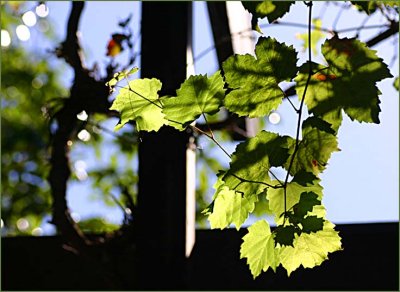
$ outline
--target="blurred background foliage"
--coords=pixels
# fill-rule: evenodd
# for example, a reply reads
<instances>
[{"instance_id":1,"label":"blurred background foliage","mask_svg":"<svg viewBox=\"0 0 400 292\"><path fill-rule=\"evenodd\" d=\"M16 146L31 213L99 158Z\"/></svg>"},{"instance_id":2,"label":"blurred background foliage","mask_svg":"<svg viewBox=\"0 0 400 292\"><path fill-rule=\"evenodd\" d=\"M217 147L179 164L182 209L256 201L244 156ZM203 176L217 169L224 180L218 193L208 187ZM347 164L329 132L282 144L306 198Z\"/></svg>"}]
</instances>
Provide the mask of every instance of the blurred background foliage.
<instances>
[{"instance_id":1,"label":"blurred background foliage","mask_svg":"<svg viewBox=\"0 0 400 292\"><path fill-rule=\"evenodd\" d=\"M61 107L70 90L62 85L63 72L51 65L50 59L55 58L51 51L32 51L25 47L18 32L18 27L28 25L24 16L28 11L34 12L41 2L2 1L1 6L2 52L1 63L1 104L2 108L1 121L1 182L2 188L1 205L2 235L41 235L55 232L41 229L51 218L51 195L47 178L49 170L49 140L51 136L48 116ZM131 169L122 169L118 167L117 154L109 158L109 164L96 167L87 172L72 161L72 180L79 181L89 179L93 190L90 196L93 200L101 200L111 208L120 208L109 192L123 190L134 196L137 179L136 173ZM90 121L82 122L82 127L76 140L71 143L71 158L75 157L77 152L84 152L93 148L97 158L101 157L104 144L102 124L106 118L102 116L93 116ZM82 220L76 216L83 230L87 232L104 232L118 228L118 225L109 222L104 218L93 217ZM132 136L125 132L112 140L120 149L118 155L131 162L138 148L132 141ZM36 17L35 27L30 28L52 42L55 47L58 43L54 35L50 21L46 18ZM4 40L4 36L10 40Z\"/></svg>"}]
</instances>

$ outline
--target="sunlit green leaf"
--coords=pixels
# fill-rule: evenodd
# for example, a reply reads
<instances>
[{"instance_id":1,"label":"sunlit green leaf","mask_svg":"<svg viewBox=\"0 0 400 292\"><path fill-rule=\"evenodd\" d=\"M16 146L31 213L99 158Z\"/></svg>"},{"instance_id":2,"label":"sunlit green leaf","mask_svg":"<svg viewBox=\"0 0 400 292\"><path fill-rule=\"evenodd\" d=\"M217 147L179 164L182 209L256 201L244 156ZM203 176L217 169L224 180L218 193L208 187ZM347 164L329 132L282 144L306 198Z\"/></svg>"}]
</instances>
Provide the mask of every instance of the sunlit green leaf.
<instances>
[{"instance_id":1,"label":"sunlit green leaf","mask_svg":"<svg viewBox=\"0 0 400 292\"><path fill-rule=\"evenodd\" d=\"M283 137L271 132L262 131L256 136L245 141L239 144L233 154L231 159L230 168L224 176L223 179L225 183L231 190L235 190L244 194L245 196L256 195L263 191L271 180L268 172L271 166L279 166L284 164L289 156L286 136Z\"/></svg>"},{"instance_id":2,"label":"sunlit green leaf","mask_svg":"<svg viewBox=\"0 0 400 292\"><path fill-rule=\"evenodd\" d=\"M318 116L323 117L330 114L330 123L340 123L342 120L333 121L334 116L341 120L341 114L337 112L343 110L353 120L364 122L370 122L379 123L378 115L380 111L378 95L379 97L380 92L376 86L376 82L392 76L389 71L386 64L383 63L381 58L377 57L376 51L369 49L365 44L360 41L353 39L333 37L325 42L322 47L322 52L329 66L312 63L313 74L306 92L305 101L310 112ZM300 99L303 95L308 74L309 63L307 63L300 67L300 74L295 78L296 84L296 91Z\"/></svg>"},{"instance_id":3,"label":"sunlit green leaf","mask_svg":"<svg viewBox=\"0 0 400 292\"><path fill-rule=\"evenodd\" d=\"M325 169L332 152L339 150L338 147L337 137L333 134L336 132L332 129L330 124L319 118L315 117L310 117L303 122L302 131L302 139L299 144L290 172L294 176L298 171L303 170L317 174L321 172ZM290 151L291 155L294 151L295 145L295 140L291 138L290 143L291 144ZM288 169L290 159L285 163L285 168Z\"/></svg>"},{"instance_id":4,"label":"sunlit green leaf","mask_svg":"<svg viewBox=\"0 0 400 292\"><path fill-rule=\"evenodd\" d=\"M237 230L239 230L241 226L245 221L249 215L254 209L257 196L248 196L250 197L242 196L241 194L231 190L226 186L219 190L219 191L214 202L212 213L209 215L208 219L210 223L212 229L218 228L223 229L227 227L232 223L235 225Z\"/></svg>"},{"instance_id":5,"label":"sunlit green leaf","mask_svg":"<svg viewBox=\"0 0 400 292\"><path fill-rule=\"evenodd\" d=\"M257 25L257 18L262 18L266 17L269 23L270 23L284 16L290 10L290 6L296 2L294 1L242 1L243 6L252 14L252 25L254 30Z\"/></svg>"},{"instance_id":6,"label":"sunlit green leaf","mask_svg":"<svg viewBox=\"0 0 400 292\"><path fill-rule=\"evenodd\" d=\"M226 81L232 91L225 97L225 107L232 112L236 113L240 116L259 117L266 115L271 111L276 109L281 103L284 96L283 91L278 85L281 81L289 81L294 77L297 71L296 63L298 58L295 51L292 46L288 47L272 38L260 38L256 46L255 53L256 57L249 55L234 55L227 59L223 64L223 68Z\"/></svg>"},{"instance_id":7,"label":"sunlit green leaf","mask_svg":"<svg viewBox=\"0 0 400 292\"><path fill-rule=\"evenodd\" d=\"M118 82L129 77L131 75L137 72L139 69L138 67L134 67L133 69L127 70L115 73L112 79L106 83L106 86L109 86L110 90L114 90L113 89Z\"/></svg>"},{"instance_id":8,"label":"sunlit green leaf","mask_svg":"<svg viewBox=\"0 0 400 292\"><path fill-rule=\"evenodd\" d=\"M303 171L299 171L288 184L286 190L286 211L287 211L300 201L301 194L304 192L312 192L318 195L318 199L321 200L322 196L322 186L319 184L320 180L316 177L306 173ZM267 197L271 211L275 214L275 219L278 223L283 221L283 218L280 216L285 212L284 195L284 188L279 188L275 189L271 188L267 192ZM306 181L304 180L304 177L308 177L313 178ZM273 181L274 186L280 183Z\"/></svg>"},{"instance_id":9,"label":"sunlit green leaf","mask_svg":"<svg viewBox=\"0 0 400 292\"><path fill-rule=\"evenodd\" d=\"M165 98L163 102L163 113L165 114L169 124L177 129L182 131L202 114L215 114L222 105L225 92L223 79L218 70L215 74L210 77L203 75L190 76L181 86L177 91L177 96L173 97Z\"/></svg>"},{"instance_id":10,"label":"sunlit green leaf","mask_svg":"<svg viewBox=\"0 0 400 292\"><path fill-rule=\"evenodd\" d=\"M293 246L283 246L280 251L279 258L282 265L287 271L288 275L289 275L301 265L305 268L312 268L320 265L328 258L328 254L342 249L341 244L341 239L337 231L334 230L334 225L328 221L325 221L323 228L324 229L317 232L308 234L303 232L299 235L295 234L295 238L293 242Z\"/></svg>"},{"instance_id":11,"label":"sunlit green leaf","mask_svg":"<svg viewBox=\"0 0 400 292\"><path fill-rule=\"evenodd\" d=\"M279 251L275 247L274 234L272 234L268 223L264 220L260 220L252 225L248 228L248 232L243 238L243 242L241 246L240 253L240 258L247 258L247 263L249 267L254 278L256 278L262 271L266 271L270 268L275 271L277 266L279 266Z\"/></svg>"},{"instance_id":12,"label":"sunlit green leaf","mask_svg":"<svg viewBox=\"0 0 400 292\"><path fill-rule=\"evenodd\" d=\"M162 85L160 81L154 78L152 79L139 79L130 81L128 85L120 90L110 109L120 112L120 122L116 125L115 130L121 129L123 125L133 119L136 123L137 131L156 131L160 129L162 125L166 124L166 120L164 119L164 115L161 111L162 106L157 92L160 90Z\"/></svg>"}]
</instances>

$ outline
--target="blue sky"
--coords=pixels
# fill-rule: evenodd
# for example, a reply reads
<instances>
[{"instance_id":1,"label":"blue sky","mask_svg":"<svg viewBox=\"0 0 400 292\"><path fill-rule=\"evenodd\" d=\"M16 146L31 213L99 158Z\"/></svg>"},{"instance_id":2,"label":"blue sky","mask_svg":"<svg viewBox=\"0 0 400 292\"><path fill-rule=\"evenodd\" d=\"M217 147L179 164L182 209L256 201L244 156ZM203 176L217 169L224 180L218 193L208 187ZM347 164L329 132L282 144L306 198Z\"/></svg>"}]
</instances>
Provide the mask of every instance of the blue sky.
<instances>
[{"instance_id":1,"label":"blue sky","mask_svg":"<svg viewBox=\"0 0 400 292\"><path fill-rule=\"evenodd\" d=\"M328 218L336 223L398 221L399 203L399 97L392 85L394 79L388 79L378 84L381 93L381 111L379 125L351 122L346 116L339 133L339 147L343 150L333 154L328 167L321 176L324 189L324 203L328 211ZM118 30L117 23L132 12L134 21L133 25L134 33L139 33L140 2L92 2L88 1L80 22L82 40L87 63L91 67L96 60L102 67L106 59L105 53L107 42L111 34ZM68 195L69 203L73 211L80 214L83 219L91 214L103 215L116 223L121 217L120 209L108 209L100 202L89 200L85 194L90 193L88 182L71 183ZM194 57L212 45L211 31L209 26L206 6L204 2L194 2ZM301 41L296 37L296 33L306 33L306 28L283 26L268 26L263 29L265 35L274 37L279 41L294 45L299 54L299 65L306 60L306 53L302 52ZM50 17L59 40L65 37L65 27L70 8L70 3L49 1ZM288 103L284 102L278 110L282 119L278 125L267 124L266 129L294 136L296 128L296 117ZM323 26L330 28L335 21L339 8L333 5L323 8L323 2L314 2L313 17L323 16ZM337 24L337 29L353 27L358 25L367 17L353 9L343 12ZM307 9L302 2L297 2L281 21L307 24ZM214 73L217 69L215 51L212 51L195 63L196 73ZM397 49L393 47L393 37L372 48L378 50L378 54L388 65ZM95 160L94 154L83 148L73 152L73 158L84 160L89 168L99 162ZM61 60L53 60L55 65L63 68L65 76L62 81L68 86L72 81L72 76L68 67L63 65ZM366 41L383 29L378 28L360 32L360 39ZM30 40L26 44L36 50L50 45ZM382 19L376 12L366 25L381 23ZM390 69L393 76L398 76L398 57ZM105 147L106 157L114 152L115 148ZM355 32L353 31L339 36L353 37ZM228 151L233 152L235 145L226 145ZM116 121L112 121L106 124L111 130ZM221 153L215 152L220 157L228 163ZM103 158L101 163L107 163L107 159ZM321 57L314 60L321 62ZM155 38L158 30L154 30ZM125 59L123 54L119 60Z\"/></svg>"}]
</instances>

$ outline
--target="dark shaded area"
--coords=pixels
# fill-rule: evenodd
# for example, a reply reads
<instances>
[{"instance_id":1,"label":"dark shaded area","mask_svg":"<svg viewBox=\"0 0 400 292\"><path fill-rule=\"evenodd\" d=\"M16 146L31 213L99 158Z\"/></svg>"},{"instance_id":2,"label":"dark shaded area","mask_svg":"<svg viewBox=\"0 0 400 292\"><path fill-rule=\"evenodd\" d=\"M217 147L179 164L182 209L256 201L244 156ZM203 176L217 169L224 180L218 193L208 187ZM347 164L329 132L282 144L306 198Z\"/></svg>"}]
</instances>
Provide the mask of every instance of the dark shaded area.
<instances>
[{"instance_id":1,"label":"dark shaded area","mask_svg":"<svg viewBox=\"0 0 400 292\"><path fill-rule=\"evenodd\" d=\"M135 222L137 229L138 267L136 277L139 289L145 289L149 286L153 289L183 289L187 286L184 281L186 272L185 265L186 181L186 149L191 135L187 132L180 132L170 127L163 127L157 132L140 132L141 141L139 145L139 169L137 217ZM186 78L187 48L191 43L191 2L142 2L141 40L141 78L158 78L163 84L159 96L175 95L175 91ZM160 275L154 282L154 274Z\"/></svg>"},{"instance_id":2,"label":"dark shaded area","mask_svg":"<svg viewBox=\"0 0 400 292\"><path fill-rule=\"evenodd\" d=\"M196 244L191 256L187 263L187 278L178 280L188 284L187 290L363 290L399 290L399 223L380 223L378 224L357 224L336 226L343 239L344 250L331 255L330 260L313 269L299 269L288 278L284 269L278 268L276 275L271 271L262 274L254 281L245 262L239 259L239 251L242 237L247 230L226 230L222 231L210 230L197 230ZM22 237L2 239L2 290L107 290L107 283L93 267L91 263L62 248L62 238L56 236L52 237ZM113 260L106 268L122 281L124 291L137 289L134 272L135 260L134 247L129 250L118 249L98 251L99 258ZM156 283L161 287L163 276L154 271L151 275L152 280L144 289L148 289ZM174 270L178 267L170 266L168 270Z\"/></svg>"}]
</instances>

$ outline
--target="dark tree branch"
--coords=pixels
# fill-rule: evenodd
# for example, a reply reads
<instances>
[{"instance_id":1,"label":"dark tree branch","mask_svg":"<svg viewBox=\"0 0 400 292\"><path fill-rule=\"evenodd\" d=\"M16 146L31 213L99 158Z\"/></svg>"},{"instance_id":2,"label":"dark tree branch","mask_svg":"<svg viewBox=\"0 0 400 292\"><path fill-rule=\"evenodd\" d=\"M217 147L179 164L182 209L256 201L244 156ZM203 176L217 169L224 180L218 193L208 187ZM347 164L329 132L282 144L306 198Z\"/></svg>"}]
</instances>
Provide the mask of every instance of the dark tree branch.
<instances>
[{"instance_id":1,"label":"dark tree branch","mask_svg":"<svg viewBox=\"0 0 400 292\"><path fill-rule=\"evenodd\" d=\"M66 38L57 51L58 57L62 57L74 69L75 75L74 82L70 91L70 96L66 101L60 111L54 114L53 120L57 122L57 128L51 140L51 157L50 159L51 167L48 179L50 184L53 201L53 223L74 251L88 255L89 247L100 243L88 239L73 220L70 214L66 198L67 184L70 177L71 171L69 163L69 150L68 141L75 139L79 124L77 120L77 114L84 110L89 114L94 113L113 114L109 111L110 103L108 102L109 90L105 84L105 80L96 81L90 74L88 70L84 67L79 41L77 35L79 22L84 6L84 2L73 2L68 22Z\"/></svg>"},{"instance_id":2,"label":"dark tree branch","mask_svg":"<svg viewBox=\"0 0 400 292\"><path fill-rule=\"evenodd\" d=\"M400 23L393 21L388 29L366 42L367 46L370 47L376 45L382 41L399 32L399 24Z\"/></svg>"},{"instance_id":3,"label":"dark tree branch","mask_svg":"<svg viewBox=\"0 0 400 292\"><path fill-rule=\"evenodd\" d=\"M68 22L66 35L66 39L61 45L61 55L71 66L74 69L76 77L83 73L83 69L84 69L82 60L81 49L77 35L80 17L84 7L85 3L84 1L72 1L72 7L70 15Z\"/></svg>"}]
</instances>

